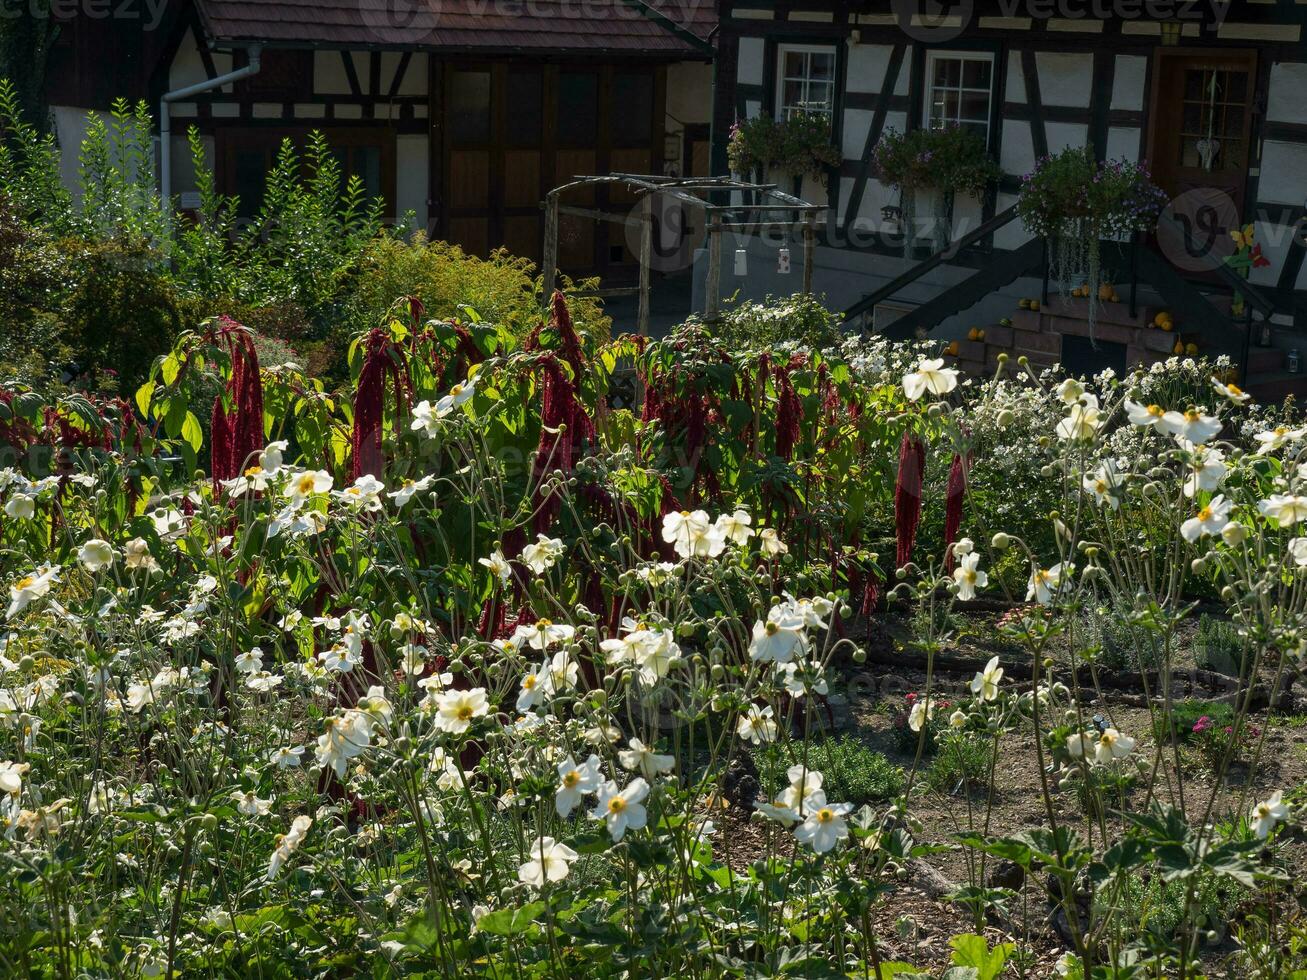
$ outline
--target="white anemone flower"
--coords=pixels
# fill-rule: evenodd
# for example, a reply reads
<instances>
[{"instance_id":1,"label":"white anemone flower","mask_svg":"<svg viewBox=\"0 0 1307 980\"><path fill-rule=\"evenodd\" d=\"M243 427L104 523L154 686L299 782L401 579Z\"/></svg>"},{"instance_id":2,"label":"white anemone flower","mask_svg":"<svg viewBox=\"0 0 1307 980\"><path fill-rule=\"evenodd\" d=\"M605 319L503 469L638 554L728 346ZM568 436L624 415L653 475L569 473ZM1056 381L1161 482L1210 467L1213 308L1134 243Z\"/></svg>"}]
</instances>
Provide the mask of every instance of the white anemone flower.
<instances>
[{"instance_id":1,"label":"white anemone flower","mask_svg":"<svg viewBox=\"0 0 1307 980\"><path fill-rule=\"evenodd\" d=\"M128 541L124 546L124 563L127 569L132 570L142 569L148 572L160 571L160 566L151 553L149 543L143 538L138 537Z\"/></svg>"},{"instance_id":2,"label":"white anemone flower","mask_svg":"<svg viewBox=\"0 0 1307 980\"><path fill-rule=\"evenodd\" d=\"M1028 584L1027 601L1033 599L1041 604L1048 604L1056 592L1060 589L1064 579L1074 572L1074 565L1068 565L1064 567L1063 563L1058 563L1048 569L1033 568Z\"/></svg>"},{"instance_id":3,"label":"white anemone flower","mask_svg":"<svg viewBox=\"0 0 1307 980\"><path fill-rule=\"evenodd\" d=\"M1307 538L1301 537L1295 537L1288 542L1287 549L1288 553L1292 558L1296 566L1301 567L1307 567Z\"/></svg>"},{"instance_id":4,"label":"white anemone flower","mask_svg":"<svg viewBox=\"0 0 1307 980\"><path fill-rule=\"evenodd\" d=\"M384 484L371 474L364 474L348 487L333 493L334 497L354 509L369 512L376 512L382 510L381 495L385 489Z\"/></svg>"},{"instance_id":5,"label":"white anemone flower","mask_svg":"<svg viewBox=\"0 0 1307 980\"><path fill-rule=\"evenodd\" d=\"M936 712L936 705L933 698L918 698L909 713L908 726L914 732L920 732L927 722L934 719Z\"/></svg>"},{"instance_id":6,"label":"white anemone flower","mask_svg":"<svg viewBox=\"0 0 1307 980\"><path fill-rule=\"evenodd\" d=\"M563 880L568 876L571 864L578 859L578 854L573 849L549 836L542 836L531 845L528 852L529 860L519 866L518 879L525 884L539 888L544 886L546 882L555 882Z\"/></svg>"},{"instance_id":7,"label":"white anemone flower","mask_svg":"<svg viewBox=\"0 0 1307 980\"><path fill-rule=\"evenodd\" d=\"M754 626L749 649L751 659L764 662L785 663L793 659L796 653L806 649L807 642L804 632L804 619L795 612L777 607L766 621L757 621Z\"/></svg>"},{"instance_id":8,"label":"white anemone flower","mask_svg":"<svg viewBox=\"0 0 1307 980\"><path fill-rule=\"evenodd\" d=\"M294 504L300 504L313 496L328 493L334 483L331 474L323 470L316 471L304 470L292 475L282 494Z\"/></svg>"},{"instance_id":9,"label":"white anemone flower","mask_svg":"<svg viewBox=\"0 0 1307 980\"><path fill-rule=\"evenodd\" d=\"M1211 382L1216 391L1223 396L1234 405L1242 405L1250 401L1251 395L1243 390L1233 383L1224 383L1213 376Z\"/></svg>"},{"instance_id":10,"label":"white anemone flower","mask_svg":"<svg viewBox=\"0 0 1307 980\"><path fill-rule=\"evenodd\" d=\"M35 514L35 498L31 495L20 492L11 497L4 505L4 511L6 515L15 520L31 520Z\"/></svg>"},{"instance_id":11,"label":"white anemone flower","mask_svg":"<svg viewBox=\"0 0 1307 980\"><path fill-rule=\"evenodd\" d=\"M1071 407L1069 415L1058 423L1055 434L1064 441L1073 441L1077 442L1090 441L1094 438L1102 423L1100 410L1096 405L1079 403Z\"/></svg>"},{"instance_id":12,"label":"white anemone flower","mask_svg":"<svg viewBox=\"0 0 1307 980\"><path fill-rule=\"evenodd\" d=\"M434 476L429 474L416 481L405 478L396 490L388 492L386 496L395 501L396 507L402 509L417 495L429 489L434 480Z\"/></svg>"},{"instance_id":13,"label":"white anemone flower","mask_svg":"<svg viewBox=\"0 0 1307 980\"><path fill-rule=\"evenodd\" d=\"M719 515L715 523L715 528L727 541L740 545L746 544L755 533L751 526L751 516L743 510L737 509L732 513Z\"/></svg>"},{"instance_id":14,"label":"white anemone flower","mask_svg":"<svg viewBox=\"0 0 1307 980\"><path fill-rule=\"evenodd\" d=\"M520 683L521 689L516 704L517 712L526 712L532 710L552 693L553 688L549 666L542 664L526 672L523 676Z\"/></svg>"},{"instance_id":15,"label":"white anemone flower","mask_svg":"<svg viewBox=\"0 0 1307 980\"><path fill-rule=\"evenodd\" d=\"M475 393L477 378L475 374L465 382L454 385L447 394L438 399L434 407L434 413L439 417L445 416L471 399Z\"/></svg>"},{"instance_id":16,"label":"white anemone flower","mask_svg":"<svg viewBox=\"0 0 1307 980\"><path fill-rule=\"evenodd\" d=\"M29 768L28 764L9 761L2 761L0 765L0 791L17 797L22 791L22 777Z\"/></svg>"},{"instance_id":17,"label":"white anemone flower","mask_svg":"<svg viewBox=\"0 0 1307 980\"><path fill-rule=\"evenodd\" d=\"M778 733L778 727L772 707L768 705L760 708L755 705L750 705L746 712L742 714L737 723L737 735L755 745L774 741Z\"/></svg>"},{"instance_id":18,"label":"white anemone flower","mask_svg":"<svg viewBox=\"0 0 1307 980\"><path fill-rule=\"evenodd\" d=\"M1066 405L1077 404L1085 393L1085 388L1082 382L1074 378L1067 378L1061 382L1056 390L1058 398Z\"/></svg>"},{"instance_id":19,"label":"white anemone flower","mask_svg":"<svg viewBox=\"0 0 1307 980\"><path fill-rule=\"evenodd\" d=\"M500 548L496 548L488 557L479 558L478 562L489 570L501 584L506 586L510 583L512 573L511 566Z\"/></svg>"},{"instance_id":20,"label":"white anemone flower","mask_svg":"<svg viewBox=\"0 0 1307 980\"><path fill-rule=\"evenodd\" d=\"M516 627L513 638L519 644L523 643L536 650L545 650L556 644L570 642L575 634L575 628L569 625L556 623L546 618L542 618L533 623Z\"/></svg>"},{"instance_id":21,"label":"white anemone flower","mask_svg":"<svg viewBox=\"0 0 1307 980\"><path fill-rule=\"evenodd\" d=\"M268 756L269 761L279 769L294 768L300 767L305 749L302 745L274 749Z\"/></svg>"},{"instance_id":22,"label":"white anemone flower","mask_svg":"<svg viewBox=\"0 0 1307 980\"><path fill-rule=\"evenodd\" d=\"M111 566L115 558L115 551L109 542L98 538L94 538L85 542L79 550L78 555L78 560L87 570L93 574Z\"/></svg>"},{"instance_id":23,"label":"white anemone flower","mask_svg":"<svg viewBox=\"0 0 1307 980\"><path fill-rule=\"evenodd\" d=\"M709 520L708 514L704 510L687 511L671 511L663 518L662 539L673 547L680 558L699 557L717 557L725 549L726 535Z\"/></svg>"},{"instance_id":24,"label":"white anemone flower","mask_svg":"<svg viewBox=\"0 0 1307 980\"><path fill-rule=\"evenodd\" d=\"M910 401L916 401L928 392L938 397L946 395L957 388L959 373L956 369L944 367L943 358L921 359L916 372L905 374L902 380L905 394Z\"/></svg>"},{"instance_id":25,"label":"white anemone flower","mask_svg":"<svg viewBox=\"0 0 1307 980\"><path fill-rule=\"evenodd\" d=\"M808 768L801 764L795 764L787 770L788 787L775 802L801 816L813 809L825 805L826 800L823 789L824 777L821 772Z\"/></svg>"},{"instance_id":26,"label":"white anemone flower","mask_svg":"<svg viewBox=\"0 0 1307 980\"><path fill-rule=\"evenodd\" d=\"M543 534L537 534L537 541L524 547L521 554L521 560L537 575L542 574L552 567L563 554L565 550L562 539L550 538Z\"/></svg>"},{"instance_id":27,"label":"white anemone flower","mask_svg":"<svg viewBox=\"0 0 1307 980\"><path fill-rule=\"evenodd\" d=\"M1193 455L1187 467L1188 471L1184 487L1185 497L1193 498L1199 491L1211 492L1217 489L1228 472L1228 467L1223 453L1218 449L1200 446L1196 446L1192 448Z\"/></svg>"},{"instance_id":28,"label":"white anemone flower","mask_svg":"<svg viewBox=\"0 0 1307 980\"><path fill-rule=\"evenodd\" d=\"M1204 506L1199 509L1196 515L1184 521L1181 526L1181 534L1184 539L1192 543L1207 535L1220 534L1227 523L1233 504L1222 495L1217 495Z\"/></svg>"},{"instance_id":29,"label":"white anemone flower","mask_svg":"<svg viewBox=\"0 0 1307 980\"><path fill-rule=\"evenodd\" d=\"M10 586L11 601L6 613L7 617L12 617L26 608L33 602L45 596L53 584L59 580L59 571L57 567L48 564L42 566L31 573L19 579Z\"/></svg>"},{"instance_id":30,"label":"white anemone flower","mask_svg":"<svg viewBox=\"0 0 1307 980\"><path fill-rule=\"evenodd\" d=\"M675 756L658 754L637 738L631 738L628 743L629 748L618 752L618 760L626 770L638 771L647 779L654 779L657 775L669 772L675 767Z\"/></svg>"},{"instance_id":31,"label":"white anemone flower","mask_svg":"<svg viewBox=\"0 0 1307 980\"><path fill-rule=\"evenodd\" d=\"M978 589L984 588L988 583L987 573L978 568L981 555L973 551L962 556L957 568L954 570L953 577L957 586L957 597L963 601L969 601L975 599Z\"/></svg>"},{"instance_id":32,"label":"white anemone flower","mask_svg":"<svg viewBox=\"0 0 1307 980\"><path fill-rule=\"evenodd\" d=\"M263 816L270 812L273 799L260 799L255 791L234 791L232 795L237 811L243 815L251 817Z\"/></svg>"},{"instance_id":33,"label":"white anemone flower","mask_svg":"<svg viewBox=\"0 0 1307 980\"><path fill-rule=\"evenodd\" d=\"M1159 428L1196 445L1207 443L1221 431L1222 424L1219 418L1205 415L1196 408L1190 408L1184 412L1170 411L1163 416Z\"/></svg>"},{"instance_id":34,"label":"white anemone flower","mask_svg":"<svg viewBox=\"0 0 1307 980\"><path fill-rule=\"evenodd\" d=\"M1128 420L1134 425L1143 428L1159 428L1166 413L1165 409L1156 404L1145 405L1126 399L1124 405Z\"/></svg>"},{"instance_id":35,"label":"white anemone flower","mask_svg":"<svg viewBox=\"0 0 1307 980\"><path fill-rule=\"evenodd\" d=\"M1245 525L1235 522L1228 522L1221 530L1221 536L1225 543L1232 547L1236 547L1241 544L1247 539L1248 533L1248 529Z\"/></svg>"},{"instance_id":36,"label":"white anemone flower","mask_svg":"<svg viewBox=\"0 0 1307 980\"><path fill-rule=\"evenodd\" d=\"M303 815L295 817L288 833L279 837L270 860L266 879L270 881L277 877L282 867L303 841L313 822L311 817Z\"/></svg>"},{"instance_id":37,"label":"white anemone flower","mask_svg":"<svg viewBox=\"0 0 1307 980\"><path fill-rule=\"evenodd\" d=\"M571 755L558 765L559 785L555 793L555 808L560 818L566 819L578 805L582 804L584 796L597 792L603 781L600 769L601 762L598 756L592 753L584 764L578 764Z\"/></svg>"},{"instance_id":38,"label":"white anemone flower","mask_svg":"<svg viewBox=\"0 0 1307 980\"><path fill-rule=\"evenodd\" d=\"M763 528L758 535L761 549L768 557L775 558L788 553L788 546L779 536L776 530L772 528Z\"/></svg>"},{"instance_id":39,"label":"white anemone flower","mask_svg":"<svg viewBox=\"0 0 1307 980\"><path fill-rule=\"evenodd\" d=\"M467 690L458 690L446 691L436 696L437 713L435 724L440 730L455 734L465 732L470 726L475 718L484 716L490 712L485 689L480 687Z\"/></svg>"},{"instance_id":40,"label":"white anemone flower","mask_svg":"<svg viewBox=\"0 0 1307 980\"><path fill-rule=\"evenodd\" d=\"M1094 757L1096 762L1104 764L1127 757L1133 750L1135 746L1135 740L1131 737L1121 733L1114 728L1109 727L1101 733L1094 748Z\"/></svg>"},{"instance_id":41,"label":"white anemone flower","mask_svg":"<svg viewBox=\"0 0 1307 980\"><path fill-rule=\"evenodd\" d=\"M1121 483L1120 478L1111 462L1107 460L1091 472L1085 474L1082 479L1083 488L1093 496L1095 503L1108 506L1111 510L1117 510L1120 505L1118 493Z\"/></svg>"},{"instance_id":42,"label":"white anemone flower","mask_svg":"<svg viewBox=\"0 0 1307 980\"><path fill-rule=\"evenodd\" d=\"M620 842L628 830L640 830L647 824L647 812L642 803L649 793L649 784L641 777L636 777L622 790L614 780L609 780L600 788L598 804L592 812L592 818L604 821L613 841Z\"/></svg>"},{"instance_id":43,"label":"white anemone flower","mask_svg":"<svg viewBox=\"0 0 1307 980\"><path fill-rule=\"evenodd\" d=\"M999 656L993 656L982 671L977 672L970 684L971 691L985 701L992 701L998 698L998 687L1004 674L1003 668L999 666Z\"/></svg>"},{"instance_id":44,"label":"white anemone flower","mask_svg":"<svg viewBox=\"0 0 1307 980\"><path fill-rule=\"evenodd\" d=\"M1289 815L1289 808L1282 800L1282 791L1276 791L1267 799L1255 805L1252 809L1250 819L1254 832L1258 838L1265 839L1278 823L1285 821Z\"/></svg>"},{"instance_id":45,"label":"white anemone flower","mask_svg":"<svg viewBox=\"0 0 1307 980\"><path fill-rule=\"evenodd\" d=\"M830 851L849 834L845 818L852 809L852 803L832 804L828 803L810 813L803 823L795 829L794 835L797 842L810 845L815 853L824 853Z\"/></svg>"},{"instance_id":46,"label":"white anemone flower","mask_svg":"<svg viewBox=\"0 0 1307 980\"><path fill-rule=\"evenodd\" d=\"M1258 503L1259 511L1265 516L1275 521L1282 528L1291 526L1307 519L1307 496L1283 494L1276 494Z\"/></svg>"},{"instance_id":47,"label":"white anemone flower","mask_svg":"<svg viewBox=\"0 0 1307 980\"><path fill-rule=\"evenodd\" d=\"M1256 434L1254 438L1259 443L1258 454L1267 454L1277 451L1287 445L1303 438L1307 433L1307 428L1299 428L1295 429L1284 426L1277 426L1276 428Z\"/></svg>"}]
</instances>

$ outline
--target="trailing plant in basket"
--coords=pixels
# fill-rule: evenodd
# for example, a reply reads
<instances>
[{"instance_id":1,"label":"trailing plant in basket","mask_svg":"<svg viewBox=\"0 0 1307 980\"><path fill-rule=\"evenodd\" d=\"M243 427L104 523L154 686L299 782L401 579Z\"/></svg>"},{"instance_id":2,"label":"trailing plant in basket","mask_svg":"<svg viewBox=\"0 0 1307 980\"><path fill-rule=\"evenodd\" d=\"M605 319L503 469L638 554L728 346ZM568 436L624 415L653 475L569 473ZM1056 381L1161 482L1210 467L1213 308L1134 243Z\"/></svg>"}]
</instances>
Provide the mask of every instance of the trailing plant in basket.
<instances>
[{"instance_id":1,"label":"trailing plant in basket","mask_svg":"<svg viewBox=\"0 0 1307 980\"><path fill-rule=\"evenodd\" d=\"M798 176L824 178L827 168L838 166L841 161L841 151L832 143L829 118L819 113L796 113L780 122L765 114L733 124L727 150L730 169L735 173L748 174L758 169L771 167Z\"/></svg>"},{"instance_id":2,"label":"trailing plant in basket","mask_svg":"<svg viewBox=\"0 0 1307 980\"><path fill-rule=\"evenodd\" d=\"M1024 176L1017 208L1026 230L1050 242L1050 273L1064 296L1076 285L1088 285L1090 328L1096 320L1099 287L1102 283L1100 244L1102 239L1120 239L1152 227L1168 198L1152 180L1145 164L1122 159L1098 161L1089 147L1070 148L1040 159L1032 172Z\"/></svg>"},{"instance_id":3,"label":"trailing plant in basket","mask_svg":"<svg viewBox=\"0 0 1307 980\"><path fill-rule=\"evenodd\" d=\"M871 161L873 171L879 180L899 188L901 194L905 229L908 233L904 246L910 249L913 236L911 232L918 188L939 188L944 194L943 214L936 215L936 238L945 230L938 222L951 215L953 196L958 192L979 197L1000 174L1000 169L988 154L984 140L972 131L955 126L935 129L917 129L902 133L890 129L876 144Z\"/></svg>"}]
</instances>

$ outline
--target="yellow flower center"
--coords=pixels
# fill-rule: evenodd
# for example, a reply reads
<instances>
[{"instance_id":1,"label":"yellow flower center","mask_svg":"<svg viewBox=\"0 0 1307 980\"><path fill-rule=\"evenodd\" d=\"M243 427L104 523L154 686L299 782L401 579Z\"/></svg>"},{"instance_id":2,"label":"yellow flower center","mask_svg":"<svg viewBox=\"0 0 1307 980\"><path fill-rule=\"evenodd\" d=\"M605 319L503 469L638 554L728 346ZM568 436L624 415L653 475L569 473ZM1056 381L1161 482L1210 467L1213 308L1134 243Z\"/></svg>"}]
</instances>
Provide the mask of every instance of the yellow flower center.
<instances>
[{"instance_id":1,"label":"yellow flower center","mask_svg":"<svg viewBox=\"0 0 1307 980\"><path fill-rule=\"evenodd\" d=\"M37 577L34 575L30 575L21 579L17 582L16 587L20 591L28 588L37 582Z\"/></svg>"},{"instance_id":2,"label":"yellow flower center","mask_svg":"<svg viewBox=\"0 0 1307 980\"><path fill-rule=\"evenodd\" d=\"M301 477L296 484L298 492L303 495L311 493L314 490L315 480L311 473Z\"/></svg>"},{"instance_id":3,"label":"yellow flower center","mask_svg":"<svg viewBox=\"0 0 1307 980\"><path fill-rule=\"evenodd\" d=\"M624 811L627 805L625 799L620 796L614 796L608 803L607 807L610 813L618 814Z\"/></svg>"},{"instance_id":4,"label":"yellow flower center","mask_svg":"<svg viewBox=\"0 0 1307 980\"><path fill-rule=\"evenodd\" d=\"M964 572L964 578L968 583L973 584L977 581L977 573L973 570L968 570Z\"/></svg>"},{"instance_id":5,"label":"yellow flower center","mask_svg":"<svg viewBox=\"0 0 1307 980\"><path fill-rule=\"evenodd\" d=\"M461 384L455 384L451 389L451 394L455 396L460 395L463 391L465 387Z\"/></svg>"},{"instance_id":6,"label":"yellow flower center","mask_svg":"<svg viewBox=\"0 0 1307 980\"><path fill-rule=\"evenodd\" d=\"M576 770L572 770L565 774L562 781L565 788L572 788L579 784L580 778L580 773Z\"/></svg>"},{"instance_id":7,"label":"yellow flower center","mask_svg":"<svg viewBox=\"0 0 1307 980\"><path fill-rule=\"evenodd\" d=\"M1164 414L1164 410L1157 404L1150 404L1147 408L1147 413L1151 416L1156 417L1160 417Z\"/></svg>"},{"instance_id":8,"label":"yellow flower center","mask_svg":"<svg viewBox=\"0 0 1307 980\"><path fill-rule=\"evenodd\" d=\"M1209 507L1203 507L1198 513L1198 519L1203 522L1205 522L1211 519L1212 513Z\"/></svg>"},{"instance_id":9,"label":"yellow flower center","mask_svg":"<svg viewBox=\"0 0 1307 980\"><path fill-rule=\"evenodd\" d=\"M779 632L779 625L772 621L767 621L765 625L765 631L769 636L773 636Z\"/></svg>"},{"instance_id":10,"label":"yellow flower center","mask_svg":"<svg viewBox=\"0 0 1307 980\"><path fill-rule=\"evenodd\" d=\"M1104 480L1100 479L1096 481L1095 486L1096 491L1100 494L1106 494L1109 488L1108 483Z\"/></svg>"},{"instance_id":11,"label":"yellow flower center","mask_svg":"<svg viewBox=\"0 0 1307 980\"><path fill-rule=\"evenodd\" d=\"M256 476L262 472L261 466L255 465L247 469L244 474L247 478Z\"/></svg>"},{"instance_id":12,"label":"yellow flower center","mask_svg":"<svg viewBox=\"0 0 1307 980\"><path fill-rule=\"evenodd\" d=\"M523 688L529 691L534 689L537 684L537 680L535 674L529 674L524 677L522 684Z\"/></svg>"},{"instance_id":13,"label":"yellow flower center","mask_svg":"<svg viewBox=\"0 0 1307 980\"><path fill-rule=\"evenodd\" d=\"M681 510L680 514L683 518L687 518L690 516L690 512L686 510Z\"/></svg>"},{"instance_id":14,"label":"yellow flower center","mask_svg":"<svg viewBox=\"0 0 1307 980\"><path fill-rule=\"evenodd\" d=\"M543 631L553 624L550 619L538 619L536 625L538 631Z\"/></svg>"},{"instance_id":15,"label":"yellow flower center","mask_svg":"<svg viewBox=\"0 0 1307 980\"><path fill-rule=\"evenodd\" d=\"M1191 409L1185 412L1185 416L1186 420L1191 422L1199 420L1201 417L1200 413L1195 409Z\"/></svg>"},{"instance_id":16,"label":"yellow flower center","mask_svg":"<svg viewBox=\"0 0 1307 980\"><path fill-rule=\"evenodd\" d=\"M1242 390L1234 383L1231 383L1226 386L1229 393L1233 395L1238 396L1243 394Z\"/></svg>"},{"instance_id":17,"label":"yellow flower center","mask_svg":"<svg viewBox=\"0 0 1307 980\"><path fill-rule=\"evenodd\" d=\"M816 815L816 819L819 823L826 824L834 820L834 814L832 810L828 808L821 808Z\"/></svg>"},{"instance_id":18,"label":"yellow flower center","mask_svg":"<svg viewBox=\"0 0 1307 980\"><path fill-rule=\"evenodd\" d=\"M470 720L473 716L473 709L471 705L467 704L461 704L457 710L457 719L464 721Z\"/></svg>"}]
</instances>

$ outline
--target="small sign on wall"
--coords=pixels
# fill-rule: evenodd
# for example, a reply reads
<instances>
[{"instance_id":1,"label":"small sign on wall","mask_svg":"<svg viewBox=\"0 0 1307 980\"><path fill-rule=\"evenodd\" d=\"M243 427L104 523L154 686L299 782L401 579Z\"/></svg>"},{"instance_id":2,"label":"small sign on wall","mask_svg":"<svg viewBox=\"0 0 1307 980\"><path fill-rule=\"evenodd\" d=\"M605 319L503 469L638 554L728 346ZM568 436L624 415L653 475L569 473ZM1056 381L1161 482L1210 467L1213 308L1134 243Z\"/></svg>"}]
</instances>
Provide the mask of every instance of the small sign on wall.
<instances>
[{"instance_id":1,"label":"small sign on wall","mask_svg":"<svg viewBox=\"0 0 1307 980\"><path fill-rule=\"evenodd\" d=\"M199 210L201 206L201 194L197 191L186 191L179 195L181 210Z\"/></svg>"}]
</instances>

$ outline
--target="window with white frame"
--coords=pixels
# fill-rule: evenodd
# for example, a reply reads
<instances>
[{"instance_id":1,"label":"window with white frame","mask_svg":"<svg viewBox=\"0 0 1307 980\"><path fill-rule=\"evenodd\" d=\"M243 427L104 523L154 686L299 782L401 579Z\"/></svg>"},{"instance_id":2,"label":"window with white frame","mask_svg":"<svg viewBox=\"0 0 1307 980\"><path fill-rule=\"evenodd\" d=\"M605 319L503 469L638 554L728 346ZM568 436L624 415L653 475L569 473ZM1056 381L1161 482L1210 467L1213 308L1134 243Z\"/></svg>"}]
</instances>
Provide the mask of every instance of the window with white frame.
<instances>
[{"instance_id":1,"label":"window with white frame","mask_svg":"<svg viewBox=\"0 0 1307 980\"><path fill-rule=\"evenodd\" d=\"M783 44L778 47L776 118L783 121L798 113L810 113L822 115L829 120L833 113L835 77L835 50L829 47Z\"/></svg>"},{"instance_id":2,"label":"window with white frame","mask_svg":"<svg viewBox=\"0 0 1307 980\"><path fill-rule=\"evenodd\" d=\"M994 59L992 53L978 52L928 51L925 71L926 89L924 125L933 128L957 126L973 130L987 143L992 110Z\"/></svg>"}]
</instances>

